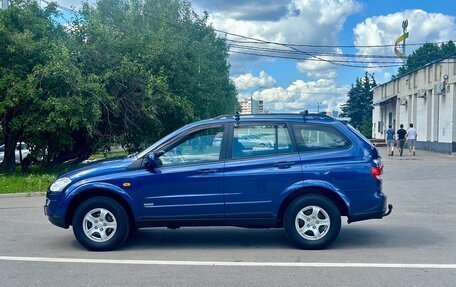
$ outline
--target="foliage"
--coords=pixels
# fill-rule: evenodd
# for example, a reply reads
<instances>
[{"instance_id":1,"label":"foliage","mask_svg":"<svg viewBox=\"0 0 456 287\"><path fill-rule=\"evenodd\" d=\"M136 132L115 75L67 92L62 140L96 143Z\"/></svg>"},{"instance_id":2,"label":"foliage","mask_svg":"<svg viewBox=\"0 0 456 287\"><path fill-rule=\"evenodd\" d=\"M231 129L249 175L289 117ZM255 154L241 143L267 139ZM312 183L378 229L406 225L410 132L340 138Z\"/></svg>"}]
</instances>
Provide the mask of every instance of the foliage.
<instances>
[{"instance_id":1,"label":"foliage","mask_svg":"<svg viewBox=\"0 0 456 287\"><path fill-rule=\"evenodd\" d=\"M51 55L48 51L54 43L60 41L65 35L62 27L55 22L52 18L58 15L55 5L50 5L42 11L35 2L23 1L13 1L11 7L7 10L0 12L0 118L3 136L5 141L5 157L0 167L0 171L13 171L15 166L14 151L17 142L23 140L25 126L23 121L28 115L28 110L34 103L35 99L29 84L29 77L37 66L44 65L49 61Z\"/></svg>"},{"instance_id":2,"label":"foliage","mask_svg":"<svg viewBox=\"0 0 456 287\"><path fill-rule=\"evenodd\" d=\"M438 44L428 43L425 44L416 50L410 55L407 58L405 66L399 68L398 73L394 78L396 78L422 67L431 62L437 60L456 54L456 48L455 44L451 41L447 43L443 43L439 46Z\"/></svg>"},{"instance_id":3,"label":"foliage","mask_svg":"<svg viewBox=\"0 0 456 287\"><path fill-rule=\"evenodd\" d=\"M348 99L347 103L342 108L342 117L348 117L351 119L350 124L362 132L362 134L368 138L371 138L372 134L372 114L373 92L373 88L377 85L373 75L366 72L363 78L357 78L355 84L351 88L347 95Z\"/></svg>"},{"instance_id":4,"label":"foliage","mask_svg":"<svg viewBox=\"0 0 456 287\"><path fill-rule=\"evenodd\" d=\"M179 127L191 121L234 111L237 104L235 87L229 78L228 47L224 39L218 37L212 27L207 25L207 15L200 17L193 12L190 2L183 0L153 0L149 1L131 0L99 0L95 6L84 5L66 28L55 20L60 16L55 4L51 4L43 10L33 1L15 0L7 11L0 11L0 115L7 154L0 170L5 172L14 170L14 147L16 142L25 141L31 145L35 156L44 155L46 165L57 165L71 159L80 162L87 158L94 152L115 143L134 151Z\"/></svg>"}]
</instances>

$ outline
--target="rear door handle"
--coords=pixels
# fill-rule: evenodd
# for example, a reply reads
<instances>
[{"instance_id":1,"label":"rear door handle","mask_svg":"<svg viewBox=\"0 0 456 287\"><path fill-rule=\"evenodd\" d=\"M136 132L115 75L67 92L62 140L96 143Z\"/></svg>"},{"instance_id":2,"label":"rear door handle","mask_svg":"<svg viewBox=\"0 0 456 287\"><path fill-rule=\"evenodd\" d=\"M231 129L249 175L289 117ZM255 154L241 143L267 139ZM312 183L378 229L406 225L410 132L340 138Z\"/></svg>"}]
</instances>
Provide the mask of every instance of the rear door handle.
<instances>
[{"instance_id":1,"label":"rear door handle","mask_svg":"<svg viewBox=\"0 0 456 287\"><path fill-rule=\"evenodd\" d=\"M217 172L217 170L215 169L201 169L203 170L198 170L198 173L202 175L212 174L213 173Z\"/></svg>"},{"instance_id":2,"label":"rear door handle","mask_svg":"<svg viewBox=\"0 0 456 287\"><path fill-rule=\"evenodd\" d=\"M282 162L278 162L274 164L274 166L280 168L278 169L283 169L290 168L293 164L294 166L295 162L291 162L286 161Z\"/></svg>"}]
</instances>

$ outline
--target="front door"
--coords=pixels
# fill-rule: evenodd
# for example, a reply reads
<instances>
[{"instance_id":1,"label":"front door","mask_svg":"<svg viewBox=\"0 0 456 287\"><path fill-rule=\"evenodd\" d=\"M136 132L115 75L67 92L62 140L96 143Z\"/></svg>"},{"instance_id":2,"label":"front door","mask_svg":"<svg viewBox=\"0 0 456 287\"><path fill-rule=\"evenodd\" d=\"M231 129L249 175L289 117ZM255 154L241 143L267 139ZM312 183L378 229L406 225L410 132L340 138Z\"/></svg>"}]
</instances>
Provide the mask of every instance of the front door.
<instances>
[{"instance_id":1,"label":"front door","mask_svg":"<svg viewBox=\"0 0 456 287\"><path fill-rule=\"evenodd\" d=\"M152 170L147 169L141 170L138 179L141 192L141 216L146 219L173 219L182 218L195 219L220 218L224 217L223 184L224 161L223 156L226 128L222 125L194 128L180 137L172 140L159 150L162 155L157 160L158 167Z\"/></svg>"}]
</instances>

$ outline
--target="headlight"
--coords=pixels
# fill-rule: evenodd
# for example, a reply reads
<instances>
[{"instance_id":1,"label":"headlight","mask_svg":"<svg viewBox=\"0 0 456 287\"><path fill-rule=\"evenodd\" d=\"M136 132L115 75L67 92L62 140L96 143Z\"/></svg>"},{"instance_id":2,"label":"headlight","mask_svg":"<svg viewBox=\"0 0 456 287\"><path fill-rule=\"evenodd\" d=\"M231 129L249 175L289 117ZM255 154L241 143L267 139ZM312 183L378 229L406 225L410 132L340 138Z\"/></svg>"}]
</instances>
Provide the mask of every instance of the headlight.
<instances>
[{"instance_id":1,"label":"headlight","mask_svg":"<svg viewBox=\"0 0 456 287\"><path fill-rule=\"evenodd\" d=\"M67 178L68 177L64 177L59 179L58 179L51 185L50 190L52 192L60 192L67 186L71 183L71 179Z\"/></svg>"}]
</instances>

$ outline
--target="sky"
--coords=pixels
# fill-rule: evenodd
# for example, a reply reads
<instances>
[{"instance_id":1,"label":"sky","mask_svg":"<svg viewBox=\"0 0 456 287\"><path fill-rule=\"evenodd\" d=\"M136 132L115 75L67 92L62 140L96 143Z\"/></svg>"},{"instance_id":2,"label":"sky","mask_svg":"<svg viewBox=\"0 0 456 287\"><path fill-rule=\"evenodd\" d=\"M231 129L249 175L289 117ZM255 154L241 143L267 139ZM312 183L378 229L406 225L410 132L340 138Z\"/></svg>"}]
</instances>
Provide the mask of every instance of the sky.
<instances>
[{"instance_id":1,"label":"sky","mask_svg":"<svg viewBox=\"0 0 456 287\"><path fill-rule=\"evenodd\" d=\"M456 1L446 0L431 1L427 0L402 1L398 0L369 1L349 0L190 0L195 11L201 15L205 10L209 16L209 22L230 45L231 77L239 93L239 99L250 97L264 101L265 109L271 112L328 111L339 110L341 105L347 101L346 94L352 84L366 72L374 73L377 83L387 83L396 72L402 60L394 56L394 46L375 47L371 46L392 45L402 33L402 21L407 19L409 36L406 47L407 56L420 46L412 45L427 42L444 42L456 39ZM77 8L81 2L77 0L57 0L59 4L68 7L73 6ZM268 57L264 55L278 55L295 59L289 59Z\"/></svg>"}]
</instances>

